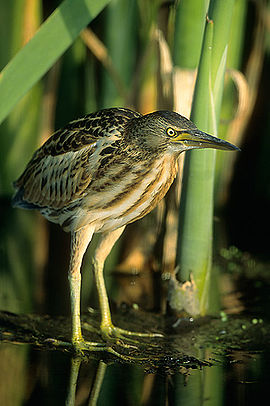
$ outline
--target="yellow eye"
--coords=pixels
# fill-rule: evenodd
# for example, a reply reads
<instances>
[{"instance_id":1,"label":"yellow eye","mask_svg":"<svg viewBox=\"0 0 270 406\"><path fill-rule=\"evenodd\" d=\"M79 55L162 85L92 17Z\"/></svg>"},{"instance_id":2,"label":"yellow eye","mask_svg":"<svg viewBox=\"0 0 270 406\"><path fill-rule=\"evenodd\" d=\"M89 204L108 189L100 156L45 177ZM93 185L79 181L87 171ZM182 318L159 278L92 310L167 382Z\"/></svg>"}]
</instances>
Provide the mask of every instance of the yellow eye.
<instances>
[{"instance_id":1,"label":"yellow eye","mask_svg":"<svg viewBox=\"0 0 270 406\"><path fill-rule=\"evenodd\" d=\"M175 136L176 135L176 131L174 129L169 127L166 131L168 136L171 137Z\"/></svg>"}]
</instances>

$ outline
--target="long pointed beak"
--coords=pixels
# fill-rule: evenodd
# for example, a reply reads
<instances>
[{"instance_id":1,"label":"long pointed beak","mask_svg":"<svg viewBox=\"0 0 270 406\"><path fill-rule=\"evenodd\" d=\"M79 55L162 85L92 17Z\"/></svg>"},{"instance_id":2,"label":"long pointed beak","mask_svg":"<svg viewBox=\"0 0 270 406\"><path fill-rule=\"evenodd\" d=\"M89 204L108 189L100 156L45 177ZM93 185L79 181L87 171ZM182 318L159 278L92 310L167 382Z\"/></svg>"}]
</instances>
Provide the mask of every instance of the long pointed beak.
<instances>
[{"instance_id":1,"label":"long pointed beak","mask_svg":"<svg viewBox=\"0 0 270 406\"><path fill-rule=\"evenodd\" d=\"M185 149L189 149L210 148L224 150L232 150L241 151L238 147L224 140L218 138L196 129L197 130L191 130L183 131L174 138L174 142L181 142L181 144L185 146Z\"/></svg>"}]
</instances>

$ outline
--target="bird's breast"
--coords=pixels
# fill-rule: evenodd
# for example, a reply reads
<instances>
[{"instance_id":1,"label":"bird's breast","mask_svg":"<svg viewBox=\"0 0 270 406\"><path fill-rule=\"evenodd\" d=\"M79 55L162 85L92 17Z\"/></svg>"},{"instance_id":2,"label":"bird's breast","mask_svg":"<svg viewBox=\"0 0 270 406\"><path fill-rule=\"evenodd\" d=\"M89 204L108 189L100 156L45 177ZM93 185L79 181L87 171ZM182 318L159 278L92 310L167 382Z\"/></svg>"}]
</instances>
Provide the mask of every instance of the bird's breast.
<instances>
[{"instance_id":1,"label":"bird's breast","mask_svg":"<svg viewBox=\"0 0 270 406\"><path fill-rule=\"evenodd\" d=\"M116 166L110 169L106 177L106 183L103 176L101 183L97 180L92 182L87 196L83 202L82 210L84 214L81 218L81 222L80 226L91 223L95 224L96 231L102 232L112 230L134 221L142 217L151 211L165 195L174 179L175 178L177 169L175 160L169 155L161 158L157 159L152 162L143 162L132 165L125 164Z\"/></svg>"}]
</instances>

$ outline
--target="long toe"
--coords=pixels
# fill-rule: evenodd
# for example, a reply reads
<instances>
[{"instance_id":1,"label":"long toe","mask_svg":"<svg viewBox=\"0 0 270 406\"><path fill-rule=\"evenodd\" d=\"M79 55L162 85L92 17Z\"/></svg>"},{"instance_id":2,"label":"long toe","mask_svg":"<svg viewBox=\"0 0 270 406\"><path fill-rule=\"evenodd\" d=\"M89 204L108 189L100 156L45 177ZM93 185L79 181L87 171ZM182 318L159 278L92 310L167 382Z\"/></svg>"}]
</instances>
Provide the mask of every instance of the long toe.
<instances>
[{"instance_id":1,"label":"long toe","mask_svg":"<svg viewBox=\"0 0 270 406\"><path fill-rule=\"evenodd\" d=\"M116 339L119 340L123 340L123 342L127 341L132 343L137 344L140 342L132 337L145 338L162 338L163 336L162 334L158 333L144 333L131 331L116 327L112 324L109 325L101 326L101 331L102 337L106 340Z\"/></svg>"},{"instance_id":2,"label":"long toe","mask_svg":"<svg viewBox=\"0 0 270 406\"><path fill-rule=\"evenodd\" d=\"M72 344L75 346L76 350L77 353L83 356L85 356L87 352L91 352L96 351L108 353L120 359L125 361L132 362L135 360L139 359L144 360L144 358L133 357L133 356L125 354L122 354L114 349L113 347L109 345L104 343L104 344L92 342L82 340L76 343ZM122 347L126 349L131 349L131 348L135 349L136 347L124 344L121 344Z\"/></svg>"},{"instance_id":3,"label":"long toe","mask_svg":"<svg viewBox=\"0 0 270 406\"><path fill-rule=\"evenodd\" d=\"M85 341L84 339L73 341L72 343L51 338L49 338L45 341L49 344L55 347L70 348L68 349L74 348L78 356L84 357L88 354L94 351L97 352L97 351L107 353L115 357L127 362L132 362L140 360L142 361L146 360L146 358L124 354L117 351L111 345L94 342ZM118 346L123 347L121 348L132 350L137 349L137 347L133 345L124 344L118 337L117 342Z\"/></svg>"},{"instance_id":4,"label":"long toe","mask_svg":"<svg viewBox=\"0 0 270 406\"><path fill-rule=\"evenodd\" d=\"M85 351L102 351L106 350L107 346L105 343L89 342L85 341L84 339L76 340L72 340L72 342L64 341L52 338L45 339L45 343L49 344L55 347L60 347L64 348L65 347L70 349L71 348L75 349L76 352L81 354Z\"/></svg>"},{"instance_id":5,"label":"long toe","mask_svg":"<svg viewBox=\"0 0 270 406\"><path fill-rule=\"evenodd\" d=\"M107 350L107 346L106 344L94 342L86 341L83 339L79 339L81 340L74 340L72 343L74 348L76 352L83 355L85 352L92 351L105 351Z\"/></svg>"}]
</instances>

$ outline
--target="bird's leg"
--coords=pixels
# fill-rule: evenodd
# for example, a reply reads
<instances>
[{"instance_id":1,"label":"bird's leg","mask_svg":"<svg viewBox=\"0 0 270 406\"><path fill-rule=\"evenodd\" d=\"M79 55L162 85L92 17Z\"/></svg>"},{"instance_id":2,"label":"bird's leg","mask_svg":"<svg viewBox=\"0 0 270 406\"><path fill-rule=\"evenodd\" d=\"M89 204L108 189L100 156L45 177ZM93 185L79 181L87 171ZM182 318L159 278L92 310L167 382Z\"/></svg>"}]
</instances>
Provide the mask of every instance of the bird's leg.
<instances>
[{"instance_id":1,"label":"bird's leg","mask_svg":"<svg viewBox=\"0 0 270 406\"><path fill-rule=\"evenodd\" d=\"M101 326L100 324L101 333L104 339L119 338L119 339L128 337L132 336L145 337L162 337L162 334L148 333L142 333L134 332L122 329L114 326L111 319L111 315L107 293L104 280L103 271L104 263L114 244L117 241L124 229L123 227L108 233L102 235L100 242L96 249L93 262L93 266L96 282L101 312Z\"/></svg>"},{"instance_id":2,"label":"bird's leg","mask_svg":"<svg viewBox=\"0 0 270 406\"><path fill-rule=\"evenodd\" d=\"M87 226L77 231L72 233L71 238L71 255L69 268L69 272L68 276L70 288L71 309L72 325L72 344L79 350L85 349L85 343L83 339L81 330L80 311L80 303L81 281L81 272L80 270L84 254L91 240L94 231L93 227ZM87 344L87 348L94 347L102 346L102 344L89 342Z\"/></svg>"},{"instance_id":3,"label":"bird's leg","mask_svg":"<svg viewBox=\"0 0 270 406\"><path fill-rule=\"evenodd\" d=\"M109 338L113 337L113 329L115 328L112 323L108 297L105 284L103 273L104 263L112 248L115 243L118 239L122 233L125 227L123 227L102 235L99 243L96 249L93 261L93 269L95 277L99 300L101 312L101 322L100 327L103 338Z\"/></svg>"},{"instance_id":4,"label":"bird's leg","mask_svg":"<svg viewBox=\"0 0 270 406\"><path fill-rule=\"evenodd\" d=\"M64 347L72 345L79 354L84 354L85 351L105 351L115 356L124 360L129 361L134 358L118 353L116 350L106 343L90 342L83 339L81 328L80 311L81 274L80 270L84 254L92 238L94 230L92 226L87 226L71 234L71 254L68 279L69 279L71 304L72 328L72 344L58 340L53 339L49 341L56 346L64 346ZM103 319L106 320L106 325L110 325L110 313L106 291L102 303L102 309L108 309L104 311L101 311L108 316ZM122 233L118 233L119 236ZM113 240L116 241L117 238Z\"/></svg>"}]
</instances>

